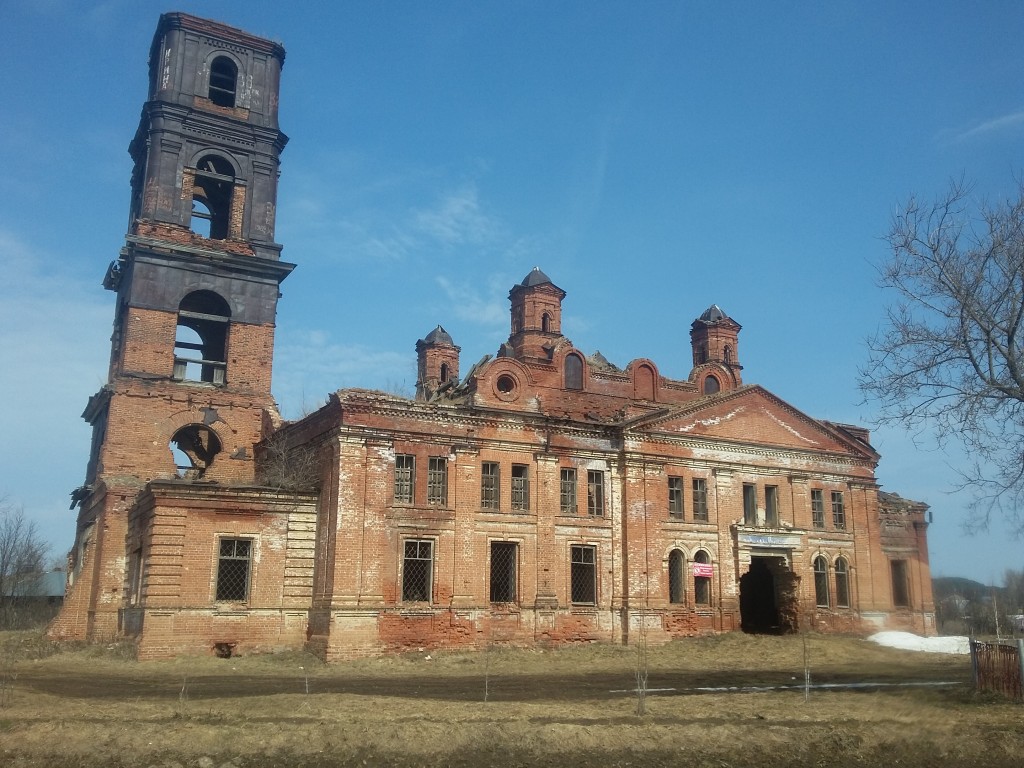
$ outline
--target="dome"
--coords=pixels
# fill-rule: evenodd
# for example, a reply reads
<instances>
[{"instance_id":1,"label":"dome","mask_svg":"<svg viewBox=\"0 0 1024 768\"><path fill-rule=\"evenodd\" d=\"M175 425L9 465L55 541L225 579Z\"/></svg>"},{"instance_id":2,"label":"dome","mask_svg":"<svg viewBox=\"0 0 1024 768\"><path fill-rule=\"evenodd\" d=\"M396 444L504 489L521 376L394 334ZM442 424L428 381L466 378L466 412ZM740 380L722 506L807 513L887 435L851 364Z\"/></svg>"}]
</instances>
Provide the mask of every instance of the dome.
<instances>
[{"instance_id":1,"label":"dome","mask_svg":"<svg viewBox=\"0 0 1024 768\"><path fill-rule=\"evenodd\" d=\"M441 344L455 346L452 338L442 326L439 325L427 335L423 341L428 344Z\"/></svg>"},{"instance_id":2,"label":"dome","mask_svg":"<svg viewBox=\"0 0 1024 768\"><path fill-rule=\"evenodd\" d=\"M700 321L707 323L712 323L724 320L729 319L727 315L720 309L717 304L712 304L699 318Z\"/></svg>"},{"instance_id":3,"label":"dome","mask_svg":"<svg viewBox=\"0 0 1024 768\"><path fill-rule=\"evenodd\" d=\"M531 287L547 283L551 284L552 282L548 276L538 267L534 267L532 271L525 277L521 283L522 286L527 287Z\"/></svg>"}]
</instances>

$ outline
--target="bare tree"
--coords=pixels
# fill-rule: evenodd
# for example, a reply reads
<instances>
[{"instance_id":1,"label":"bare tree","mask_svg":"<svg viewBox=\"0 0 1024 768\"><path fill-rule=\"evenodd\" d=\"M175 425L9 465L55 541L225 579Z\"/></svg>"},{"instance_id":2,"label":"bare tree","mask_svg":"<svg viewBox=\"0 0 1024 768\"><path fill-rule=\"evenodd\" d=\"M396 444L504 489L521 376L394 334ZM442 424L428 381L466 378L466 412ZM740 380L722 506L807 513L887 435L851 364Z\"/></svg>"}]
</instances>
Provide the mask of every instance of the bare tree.
<instances>
[{"instance_id":1,"label":"bare tree","mask_svg":"<svg viewBox=\"0 0 1024 768\"><path fill-rule=\"evenodd\" d=\"M13 506L5 500L0 500L0 628L18 628L19 605L36 597L43 570L48 547L39 534L35 522L27 519L22 508Z\"/></svg>"},{"instance_id":2,"label":"bare tree","mask_svg":"<svg viewBox=\"0 0 1024 768\"><path fill-rule=\"evenodd\" d=\"M878 422L933 434L939 445L962 443L973 460L961 473L961 486L971 489L975 498L966 526L974 529L985 528L994 512L1002 513L1018 535L1024 534L1024 309L1024 182L1019 185L1015 199L995 205L973 202L970 187L961 180L952 182L946 194L928 204L912 197L894 216L887 239L893 253L881 272L881 285L895 291L898 299L888 308L885 325L869 341L870 355L858 382L866 396L882 405Z\"/></svg>"}]
</instances>

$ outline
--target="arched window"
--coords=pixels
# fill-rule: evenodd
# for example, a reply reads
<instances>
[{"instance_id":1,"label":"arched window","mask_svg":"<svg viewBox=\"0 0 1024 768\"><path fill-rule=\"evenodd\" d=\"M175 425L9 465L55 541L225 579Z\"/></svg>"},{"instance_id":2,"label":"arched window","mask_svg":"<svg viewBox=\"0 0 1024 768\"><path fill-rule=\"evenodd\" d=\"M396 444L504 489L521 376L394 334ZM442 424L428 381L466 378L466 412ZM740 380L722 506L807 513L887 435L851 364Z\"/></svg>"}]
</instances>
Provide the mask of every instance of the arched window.
<instances>
[{"instance_id":1,"label":"arched window","mask_svg":"<svg viewBox=\"0 0 1024 768\"><path fill-rule=\"evenodd\" d=\"M192 424L177 430L170 442L170 448L174 456L178 477L190 480L200 480L212 464L216 455L222 450L221 442L213 430L203 425Z\"/></svg>"},{"instance_id":2,"label":"arched window","mask_svg":"<svg viewBox=\"0 0 1024 768\"><path fill-rule=\"evenodd\" d=\"M694 556L694 604L707 606L711 604L711 563L709 554L704 550L698 550Z\"/></svg>"},{"instance_id":3,"label":"arched window","mask_svg":"<svg viewBox=\"0 0 1024 768\"><path fill-rule=\"evenodd\" d=\"M835 563L836 606L842 608L846 608L850 606L849 584L849 569L845 558L838 558Z\"/></svg>"},{"instance_id":4,"label":"arched window","mask_svg":"<svg viewBox=\"0 0 1024 768\"><path fill-rule=\"evenodd\" d=\"M218 56L212 62L210 68L209 87L208 98L215 104L223 107L234 108L236 101L237 67L233 60L226 56Z\"/></svg>"},{"instance_id":5,"label":"arched window","mask_svg":"<svg viewBox=\"0 0 1024 768\"><path fill-rule=\"evenodd\" d=\"M679 549L674 549L670 552L668 561L669 581L669 602L673 604L680 604L684 603L684 593L685 589L684 584L684 559L683 554Z\"/></svg>"},{"instance_id":6,"label":"arched window","mask_svg":"<svg viewBox=\"0 0 1024 768\"><path fill-rule=\"evenodd\" d=\"M733 351L731 345L725 345L724 350L724 360L727 364L731 364L733 361Z\"/></svg>"},{"instance_id":7,"label":"arched window","mask_svg":"<svg viewBox=\"0 0 1024 768\"><path fill-rule=\"evenodd\" d=\"M211 291L197 291L186 295L179 305L178 321L174 349L174 379L207 382L223 386L226 380L226 345L230 316L230 307L222 297Z\"/></svg>"},{"instance_id":8,"label":"arched window","mask_svg":"<svg viewBox=\"0 0 1024 768\"><path fill-rule=\"evenodd\" d=\"M566 355L564 366L565 388L569 390L583 390L583 363L579 356L574 354Z\"/></svg>"},{"instance_id":9,"label":"arched window","mask_svg":"<svg viewBox=\"0 0 1024 768\"><path fill-rule=\"evenodd\" d=\"M449 367L447 363L442 363L440 367L439 377L440 383L444 383L448 381L450 376L449 371Z\"/></svg>"},{"instance_id":10,"label":"arched window","mask_svg":"<svg viewBox=\"0 0 1024 768\"><path fill-rule=\"evenodd\" d=\"M542 316L541 327L542 332L550 332L550 321L551 319L549 314L545 312Z\"/></svg>"},{"instance_id":11,"label":"arched window","mask_svg":"<svg viewBox=\"0 0 1024 768\"><path fill-rule=\"evenodd\" d=\"M193 194L190 227L196 234L213 239L226 239L229 235L231 207L235 178L233 167L223 158L213 154L202 156L193 172Z\"/></svg>"},{"instance_id":12,"label":"arched window","mask_svg":"<svg viewBox=\"0 0 1024 768\"><path fill-rule=\"evenodd\" d=\"M815 598L817 606L827 608L829 604L828 565L826 559L822 556L817 556L813 562L814 578Z\"/></svg>"},{"instance_id":13,"label":"arched window","mask_svg":"<svg viewBox=\"0 0 1024 768\"><path fill-rule=\"evenodd\" d=\"M705 395L717 394L720 390L720 381L714 376L709 375L705 378L703 387Z\"/></svg>"}]
</instances>

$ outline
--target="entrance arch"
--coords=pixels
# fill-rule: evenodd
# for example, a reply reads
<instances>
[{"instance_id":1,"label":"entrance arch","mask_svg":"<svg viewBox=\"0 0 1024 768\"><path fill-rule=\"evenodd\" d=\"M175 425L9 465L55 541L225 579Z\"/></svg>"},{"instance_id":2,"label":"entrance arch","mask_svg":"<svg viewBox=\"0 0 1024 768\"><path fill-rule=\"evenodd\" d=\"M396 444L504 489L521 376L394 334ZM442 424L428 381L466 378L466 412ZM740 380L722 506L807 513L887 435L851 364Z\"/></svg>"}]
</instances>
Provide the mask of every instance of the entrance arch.
<instances>
[{"instance_id":1,"label":"entrance arch","mask_svg":"<svg viewBox=\"0 0 1024 768\"><path fill-rule=\"evenodd\" d=\"M753 555L751 559L749 570L740 579L740 602L741 628L747 633L781 634L796 631L798 627L798 577L790 570L785 556Z\"/></svg>"}]
</instances>

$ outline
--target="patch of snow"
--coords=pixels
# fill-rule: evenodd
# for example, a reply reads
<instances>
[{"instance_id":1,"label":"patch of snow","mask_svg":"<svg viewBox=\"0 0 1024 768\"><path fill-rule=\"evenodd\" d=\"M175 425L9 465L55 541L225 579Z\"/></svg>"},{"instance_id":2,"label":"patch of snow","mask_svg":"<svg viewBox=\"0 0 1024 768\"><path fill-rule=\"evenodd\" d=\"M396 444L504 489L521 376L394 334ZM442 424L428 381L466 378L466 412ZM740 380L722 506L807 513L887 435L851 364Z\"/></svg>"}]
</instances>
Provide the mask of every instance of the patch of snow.
<instances>
[{"instance_id":1,"label":"patch of snow","mask_svg":"<svg viewBox=\"0 0 1024 768\"><path fill-rule=\"evenodd\" d=\"M970 654L969 639L965 636L923 637L908 632L898 631L883 631L874 634L867 638L870 641L888 647L906 650L937 653L956 654Z\"/></svg>"}]
</instances>

